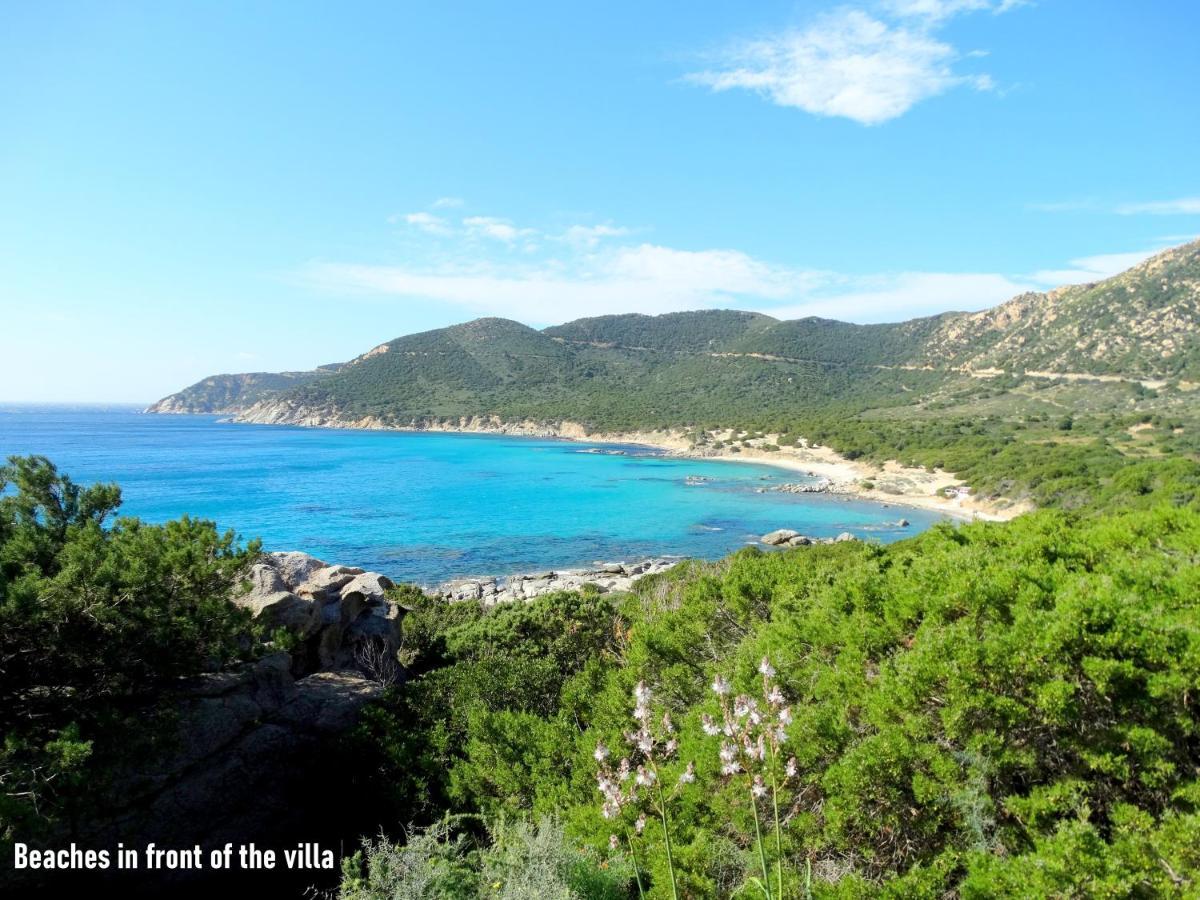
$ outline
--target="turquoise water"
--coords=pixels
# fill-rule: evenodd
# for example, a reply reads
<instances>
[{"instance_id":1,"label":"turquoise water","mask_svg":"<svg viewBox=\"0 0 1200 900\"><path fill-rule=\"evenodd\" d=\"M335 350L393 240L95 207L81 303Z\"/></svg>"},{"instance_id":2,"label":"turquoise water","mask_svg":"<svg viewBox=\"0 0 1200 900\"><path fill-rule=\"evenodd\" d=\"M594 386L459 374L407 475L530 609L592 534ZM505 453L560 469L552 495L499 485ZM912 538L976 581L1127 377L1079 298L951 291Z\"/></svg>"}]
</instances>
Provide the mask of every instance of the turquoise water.
<instances>
[{"instance_id":1,"label":"turquoise water","mask_svg":"<svg viewBox=\"0 0 1200 900\"><path fill-rule=\"evenodd\" d=\"M774 528L789 527L814 536L834 536L846 530L866 539L892 541L921 530L941 518L935 513L828 496L760 493L755 489L804 478L795 473L760 465L666 458L640 448L626 448L628 456L579 452L595 445L540 439L493 436L372 432L230 424L208 416L145 416L130 408L0 407L0 455L43 453L78 482L117 481L123 489L123 512L157 523L186 513L213 520L247 538L261 537L267 549L301 549L328 560L385 572L396 579L428 584L461 575L493 575L661 555L719 558ZM902 529L894 524L902 515L913 525Z\"/></svg>"}]
</instances>

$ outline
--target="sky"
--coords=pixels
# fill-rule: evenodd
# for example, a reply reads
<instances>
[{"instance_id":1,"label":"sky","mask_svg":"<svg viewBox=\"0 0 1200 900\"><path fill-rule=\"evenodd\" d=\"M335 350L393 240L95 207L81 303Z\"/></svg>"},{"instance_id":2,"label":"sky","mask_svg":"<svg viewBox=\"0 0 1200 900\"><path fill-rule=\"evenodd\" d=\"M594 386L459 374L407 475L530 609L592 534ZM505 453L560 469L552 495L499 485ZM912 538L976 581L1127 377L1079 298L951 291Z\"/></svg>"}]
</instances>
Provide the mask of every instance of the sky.
<instances>
[{"instance_id":1,"label":"sky","mask_svg":"<svg viewBox=\"0 0 1200 900\"><path fill-rule=\"evenodd\" d=\"M846 2L371 3L367 2L0 2L0 401L150 401L216 372L297 370L348 359L397 336L483 316L505 316L539 327L589 315L721 307L872 323L993 305L1021 292L1105 277L1200 233L1199 4L1181 0L853 0Z\"/></svg>"}]
</instances>

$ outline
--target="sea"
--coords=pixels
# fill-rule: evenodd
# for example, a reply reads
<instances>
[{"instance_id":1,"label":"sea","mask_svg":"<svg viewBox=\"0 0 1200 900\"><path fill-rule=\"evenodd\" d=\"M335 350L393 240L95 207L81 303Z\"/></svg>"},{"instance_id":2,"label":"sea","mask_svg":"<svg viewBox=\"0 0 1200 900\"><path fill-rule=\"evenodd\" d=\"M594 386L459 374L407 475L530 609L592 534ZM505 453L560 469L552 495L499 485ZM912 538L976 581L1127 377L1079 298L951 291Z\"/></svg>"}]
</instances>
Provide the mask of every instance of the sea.
<instances>
[{"instance_id":1,"label":"sea","mask_svg":"<svg viewBox=\"0 0 1200 900\"><path fill-rule=\"evenodd\" d=\"M267 550L302 550L326 560L382 572L396 580L431 585L457 577L533 572L655 557L719 558L778 528L791 528L816 538L848 532L866 541L891 542L917 533L943 518L938 513L832 495L781 493L771 487L807 480L804 474L760 464L676 458L648 448L493 435L385 432L236 424L217 416L152 415L130 406L0 405L0 456L41 454L78 483L115 482L122 488L122 514L158 523L185 515L210 520L245 539L260 538Z\"/></svg>"}]
</instances>

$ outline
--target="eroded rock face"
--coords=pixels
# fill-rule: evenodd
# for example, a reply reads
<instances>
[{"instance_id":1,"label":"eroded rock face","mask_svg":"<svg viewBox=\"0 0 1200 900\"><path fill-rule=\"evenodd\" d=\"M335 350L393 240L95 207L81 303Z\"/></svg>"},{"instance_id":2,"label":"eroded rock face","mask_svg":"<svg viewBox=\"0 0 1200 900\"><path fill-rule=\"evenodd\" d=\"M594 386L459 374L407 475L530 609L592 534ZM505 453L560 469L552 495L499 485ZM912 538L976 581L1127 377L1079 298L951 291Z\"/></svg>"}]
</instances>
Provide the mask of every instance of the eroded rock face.
<instances>
[{"instance_id":1,"label":"eroded rock face","mask_svg":"<svg viewBox=\"0 0 1200 900\"><path fill-rule=\"evenodd\" d=\"M270 629L284 628L300 638L304 649L295 656L300 674L361 668L362 651L368 645L392 658L399 646L402 609L388 600L385 591L394 585L386 576L354 567L328 564L307 554L298 552L266 553L250 570L246 592L233 598L235 603L248 609Z\"/></svg>"}]
</instances>

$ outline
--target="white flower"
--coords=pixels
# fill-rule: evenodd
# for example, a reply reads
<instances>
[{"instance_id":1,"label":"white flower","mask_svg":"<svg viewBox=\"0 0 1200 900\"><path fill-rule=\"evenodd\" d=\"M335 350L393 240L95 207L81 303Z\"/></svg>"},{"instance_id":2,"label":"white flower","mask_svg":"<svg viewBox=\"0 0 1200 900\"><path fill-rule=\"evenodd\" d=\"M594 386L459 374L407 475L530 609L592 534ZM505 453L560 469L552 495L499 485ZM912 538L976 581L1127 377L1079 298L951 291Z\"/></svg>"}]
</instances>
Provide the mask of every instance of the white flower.
<instances>
[{"instance_id":1,"label":"white flower","mask_svg":"<svg viewBox=\"0 0 1200 900\"><path fill-rule=\"evenodd\" d=\"M798 765L795 757L791 757L787 762L785 769L785 776L788 778L792 778L796 777L798 770Z\"/></svg>"},{"instance_id":2,"label":"white flower","mask_svg":"<svg viewBox=\"0 0 1200 900\"><path fill-rule=\"evenodd\" d=\"M793 720L792 712L789 707L785 707L779 711L778 718L781 724L786 726L791 724Z\"/></svg>"},{"instance_id":3,"label":"white flower","mask_svg":"<svg viewBox=\"0 0 1200 900\"><path fill-rule=\"evenodd\" d=\"M644 681L639 681L635 687L633 695L637 704L641 705L649 703L652 695L650 690L647 686Z\"/></svg>"},{"instance_id":4,"label":"white flower","mask_svg":"<svg viewBox=\"0 0 1200 900\"><path fill-rule=\"evenodd\" d=\"M651 735L645 728L636 734L636 745L641 752L648 755L653 749L653 739Z\"/></svg>"},{"instance_id":5,"label":"white flower","mask_svg":"<svg viewBox=\"0 0 1200 900\"><path fill-rule=\"evenodd\" d=\"M712 691L720 696L728 695L732 689L730 682L722 676L718 675L714 679L711 686Z\"/></svg>"},{"instance_id":6,"label":"white flower","mask_svg":"<svg viewBox=\"0 0 1200 900\"><path fill-rule=\"evenodd\" d=\"M598 742L594 751L593 756L598 763L602 763L609 757L609 751L606 745L602 742Z\"/></svg>"},{"instance_id":7,"label":"white flower","mask_svg":"<svg viewBox=\"0 0 1200 900\"><path fill-rule=\"evenodd\" d=\"M740 719L745 717L749 714L753 707L753 701L748 697L744 695L738 695L734 702L734 714L736 718Z\"/></svg>"},{"instance_id":8,"label":"white flower","mask_svg":"<svg viewBox=\"0 0 1200 900\"><path fill-rule=\"evenodd\" d=\"M668 740L664 748L664 755L668 757L673 756L678 747L678 741L673 738Z\"/></svg>"},{"instance_id":9,"label":"white flower","mask_svg":"<svg viewBox=\"0 0 1200 900\"><path fill-rule=\"evenodd\" d=\"M739 763L735 761L733 761L723 765L721 769L722 775L733 775L740 771L741 767Z\"/></svg>"},{"instance_id":10,"label":"white flower","mask_svg":"<svg viewBox=\"0 0 1200 900\"><path fill-rule=\"evenodd\" d=\"M641 834L644 830L646 826L646 818L644 814L641 814L635 822L634 826L637 833Z\"/></svg>"},{"instance_id":11,"label":"white flower","mask_svg":"<svg viewBox=\"0 0 1200 900\"><path fill-rule=\"evenodd\" d=\"M615 818L619 812L619 806L611 801L606 801L602 807L602 814L604 818L609 819Z\"/></svg>"},{"instance_id":12,"label":"white flower","mask_svg":"<svg viewBox=\"0 0 1200 900\"><path fill-rule=\"evenodd\" d=\"M751 791L754 797L759 798L765 796L767 790L761 775L755 775L751 789Z\"/></svg>"},{"instance_id":13,"label":"white flower","mask_svg":"<svg viewBox=\"0 0 1200 900\"><path fill-rule=\"evenodd\" d=\"M772 666L768 657L764 656L761 661L758 668L759 673L768 678L772 678L776 673L776 669Z\"/></svg>"},{"instance_id":14,"label":"white flower","mask_svg":"<svg viewBox=\"0 0 1200 900\"><path fill-rule=\"evenodd\" d=\"M680 774L678 781L679 785L689 784L695 782L695 766L694 762L689 762L684 772Z\"/></svg>"},{"instance_id":15,"label":"white flower","mask_svg":"<svg viewBox=\"0 0 1200 900\"><path fill-rule=\"evenodd\" d=\"M639 766L637 771L636 782L639 786L648 787L653 785L656 779L654 771L643 766Z\"/></svg>"},{"instance_id":16,"label":"white flower","mask_svg":"<svg viewBox=\"0 0 1200 900\"><path fill-rule=\"evenodd\" d=\"M767 699L770 704L774 706L780 706L784 701L784 696L778 686L774 684L767 696Z\"/></svg>"},{"instance_id":17,"label":"white flower","mask_svg":"<svg viewBox=\"0 0 1200 900\"><path fill-rule=\"evenodd\" d=\"M640 703L633 709L633 716L638 721L644 723L650 718L650 707L644 703Z\"/></svg>"},{"instance_id":18,"label":"white flower","mask_svg":"<svg viewBox=\"0 0 1200 900\"><path fill-rule=\"evenodd\" d=\"M731 744L727 743L723 743L719 751L719 758L724 763L728 763L735 760L737 755L737 749Z\"/></svg>"},{"instance_id":19,"label":"white flower","mask_svg":"<svg viewBox=\"0 0 1200 900\"><path fill-rule=\"evenodd\" d=\"M668 712L663 714L662 724L664 731L669 734L674 732L675 728Z\"/></svg>"},{"instance_id":20,"label":"white flower","mask_svg":"<svg viewBox=\"0 0 1200 900\"><path fill-rule=\"evenodd\" d=\"M709 736L715 736L721 732L721 728L714 721L710 715L704 713L701 720L702 728L705 734Z\"/></svg>"},{"instance_id":21,"label":"white flower","mask_svg":"<svg viewBox=\"0 0 1200 900\"><path fill-rule=\"evenodd\" d=\"M618 765L617 774L620 781L624 782L628 780L631 774L631 765L628 758L622 758Z\"/></svg>"},{"instance_id":22,"label":"white flower","mask_svg":"<svg viewBox=\"0 0 1200 900\"><path fill-rule=\"evenodd\" d=\"M775 729L774 736L776 743L781 744L786 743L788 739L787 731L781 726L780 726Z\"/></svg>"},{"instance_id":23,"label":"white flower","mask_svg":"<svg viewBox=\"0 0 1200 900\"><path fill-rule=\"evenodd\" d=\"M610 835L609 842L610 849L614 851L618 849L619 845L619 841L616 835Z\"/></svg>"}]
</instances>

